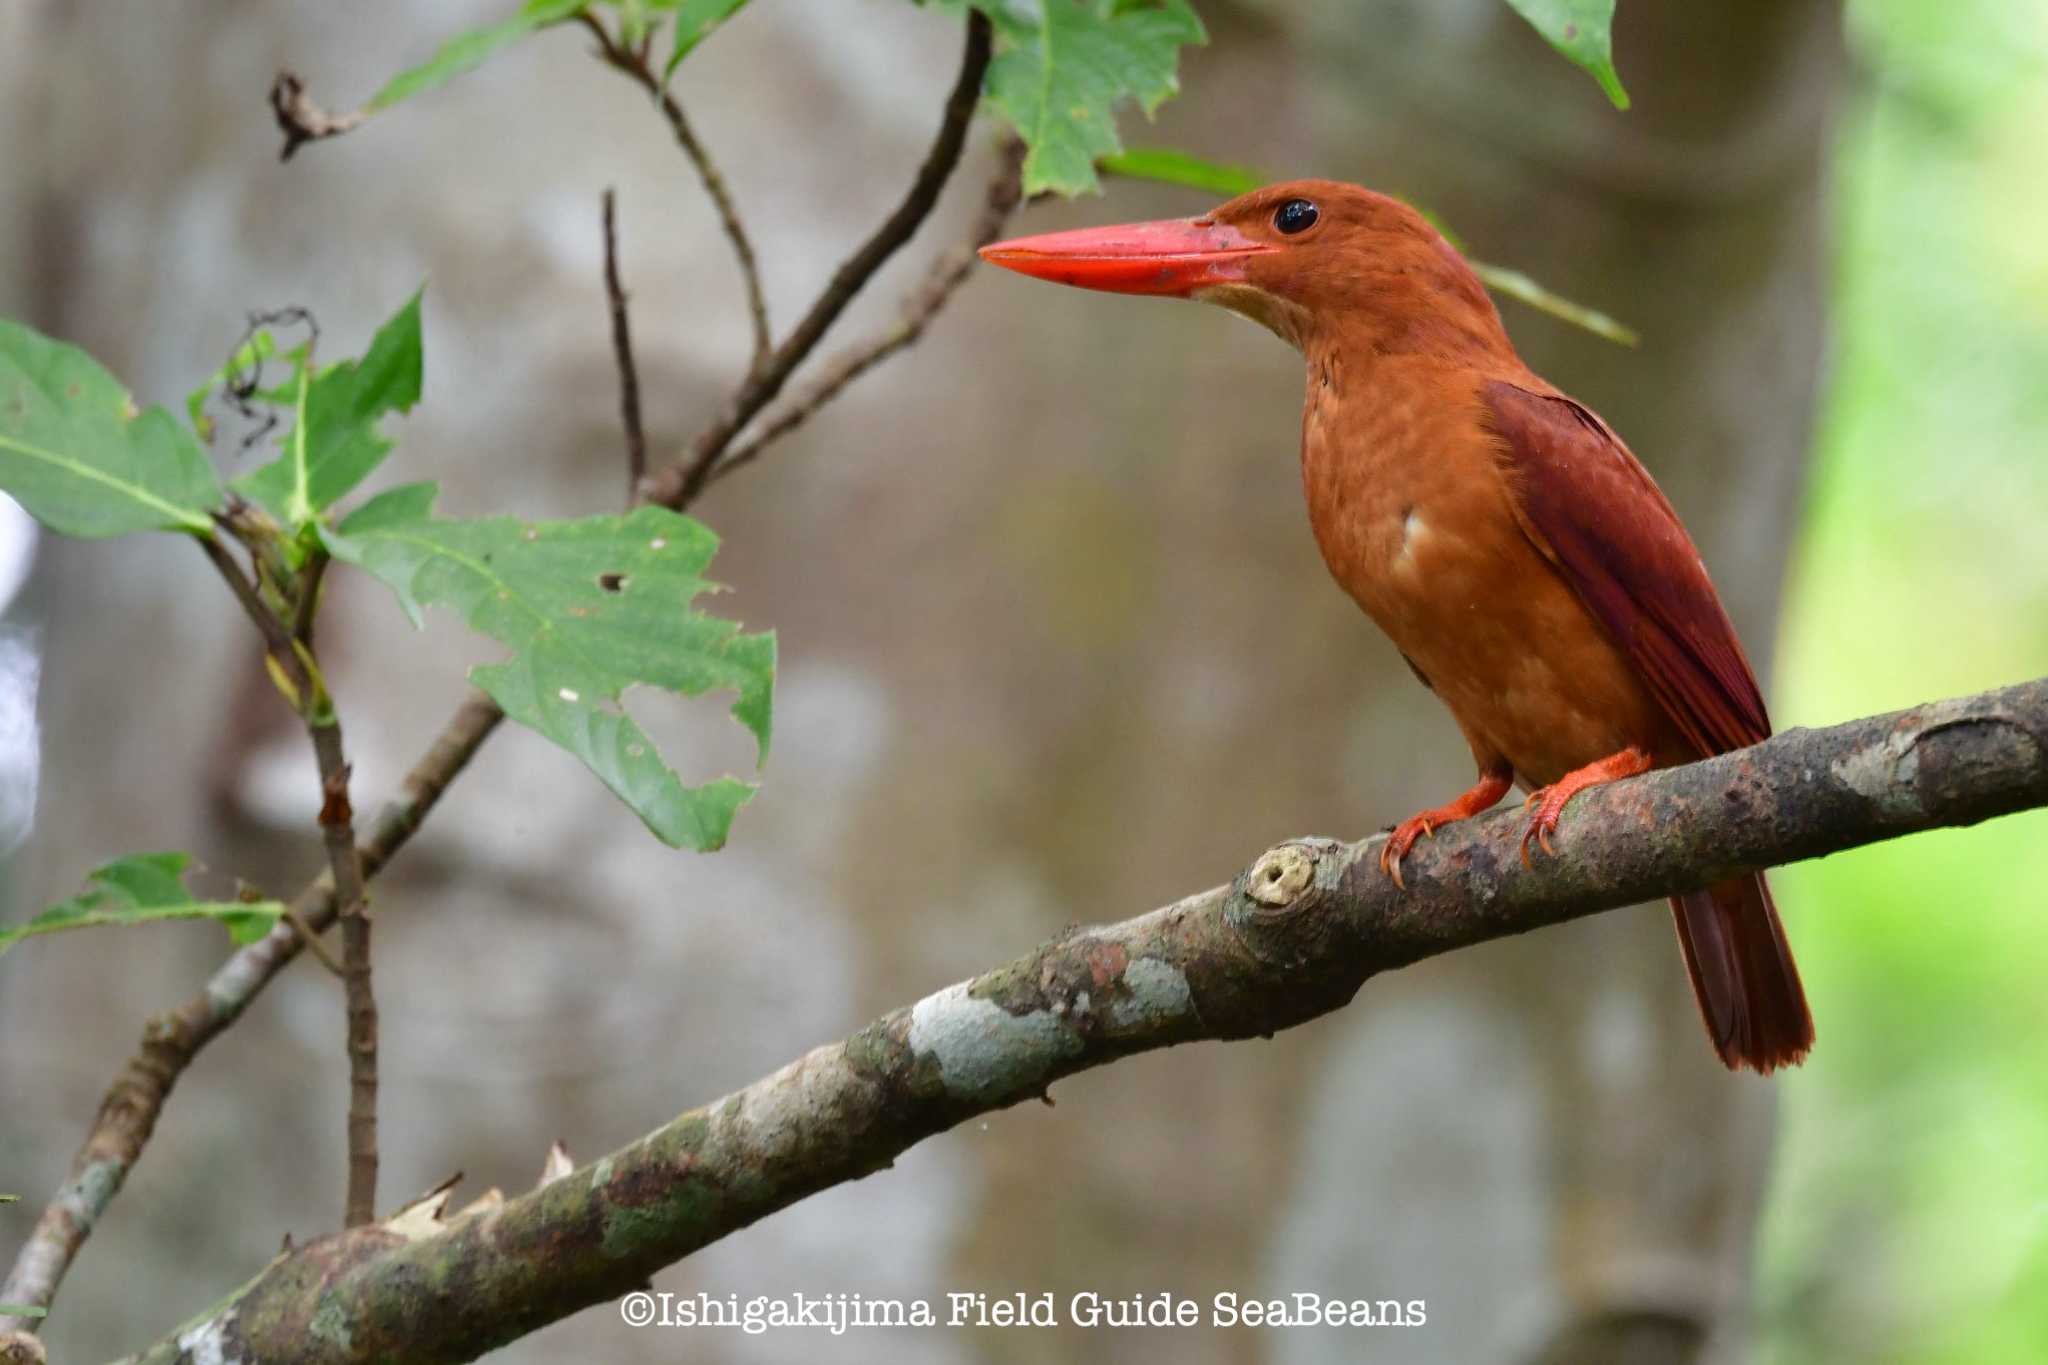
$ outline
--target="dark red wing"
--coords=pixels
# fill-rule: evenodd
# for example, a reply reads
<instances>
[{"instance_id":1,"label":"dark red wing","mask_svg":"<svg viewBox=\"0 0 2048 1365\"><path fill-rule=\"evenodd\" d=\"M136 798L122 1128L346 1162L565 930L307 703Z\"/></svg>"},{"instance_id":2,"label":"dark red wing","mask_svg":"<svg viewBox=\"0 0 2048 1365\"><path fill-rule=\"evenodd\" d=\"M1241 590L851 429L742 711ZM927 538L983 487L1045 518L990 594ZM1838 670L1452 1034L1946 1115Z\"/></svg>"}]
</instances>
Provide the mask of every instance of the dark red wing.
<instances>
[{"instance_id":1,"label":"dark red wing","mask_svg":"<svg viewBox=\"0 0 2048 1365\"><path fill-rule=\"evenodd\" d=\"M1637 664L1657 701L1703 755L1757 743L1771 734L1770 722L1752 670L1693 543L1661 491L1617 436L1594 413L1566 397L1532 391L1505 381L1490 381L1481 394L1498 437L1524 531Z\"/></svg>"}]
</instances>

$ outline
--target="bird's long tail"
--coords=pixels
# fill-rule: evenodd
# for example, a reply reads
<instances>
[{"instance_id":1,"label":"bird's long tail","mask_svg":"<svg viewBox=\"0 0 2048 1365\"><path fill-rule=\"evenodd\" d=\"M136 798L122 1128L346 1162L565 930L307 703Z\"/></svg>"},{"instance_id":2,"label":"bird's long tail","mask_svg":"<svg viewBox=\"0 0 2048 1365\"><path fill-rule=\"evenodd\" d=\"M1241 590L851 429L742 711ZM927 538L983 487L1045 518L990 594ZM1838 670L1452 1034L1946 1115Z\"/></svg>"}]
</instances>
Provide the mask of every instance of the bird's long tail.
<instances>
[{"instance_id":1,"label":"bird's long tail","mask_svg":"<svg viewBox=\"0 0 2048 1365\"><path fill-rule=\"evenodd\" d=\"M1723 1063L1732 1069L1749 1068L1763 1074L1800 1062L1813 1044L1814 1028L1794 961L1762 873L1717 884L1671 901L1683 954L1710 1039Z\"/></svg>"}]
</instances>

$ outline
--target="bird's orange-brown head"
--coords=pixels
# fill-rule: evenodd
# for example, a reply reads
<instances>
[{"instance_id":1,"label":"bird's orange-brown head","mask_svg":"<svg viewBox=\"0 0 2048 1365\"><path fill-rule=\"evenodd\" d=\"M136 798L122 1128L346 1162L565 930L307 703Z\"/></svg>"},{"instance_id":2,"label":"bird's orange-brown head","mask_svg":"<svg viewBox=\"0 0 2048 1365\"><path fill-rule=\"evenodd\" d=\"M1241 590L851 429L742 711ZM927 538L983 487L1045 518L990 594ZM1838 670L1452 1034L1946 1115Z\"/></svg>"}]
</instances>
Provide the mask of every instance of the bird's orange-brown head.
<instances>
[{"instance_id":1,"label":"bird's orange-brown head","mask_svg":"<svg viewBox=\"0 0 2048 1365\"><path fill-rule=\"evenodd\" d=\"M1498 316L1471 267L1416 210L1394 198L1339 181L1300 180L1275 184L1244 194L1199 217L1061 232L1000 242L981 249L983 259L1022 274L1085 288L1189 298L1215 303L1259 322L1304 352L1341 340L1383 353L1507 348Z\"/></svg>"}]
</instances>

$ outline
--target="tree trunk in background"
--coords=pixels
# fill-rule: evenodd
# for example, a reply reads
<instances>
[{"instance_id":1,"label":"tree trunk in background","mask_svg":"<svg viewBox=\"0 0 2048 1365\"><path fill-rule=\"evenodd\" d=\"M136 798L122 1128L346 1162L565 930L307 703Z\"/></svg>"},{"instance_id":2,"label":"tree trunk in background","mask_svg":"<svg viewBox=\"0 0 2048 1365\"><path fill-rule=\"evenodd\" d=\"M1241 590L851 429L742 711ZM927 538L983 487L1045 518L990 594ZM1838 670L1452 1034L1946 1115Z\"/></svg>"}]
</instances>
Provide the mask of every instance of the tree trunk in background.
<instances>
[{"instance_id":1,"label":"tree trunk in background","mask_svg":"<svg viewBox=\"0 0 2048 1365\"><path fill-rule=\"evenodd\" d=\"M1110 918L1227 876L1274 839L1383 826L1470 780L1457 731L1324 573L1307 532L1296 466L1299 360L1220 311L1071 294L982 278L914 351L698 508L720 533L732 611L783 636L775 756L723 854L667 853L566 756L508 729L377 890L387 1207L460 1167L476 1187L528 1185L552 1138L587 1156L1051 932L1076 898ZM1181 1049L1062 1083L1057 1098L936 1139L889 1172L782 1214L657 1278L676 1293L1292 1293L1429 1300L1425 1332L689 1334L634 1332L596 1311L506 1350L500 1360L873 1359L1680 1361L1741 1337L1749 1240L1769 1154L1769 1087L1712 1064L1661 908L1499 944L1369 984L1353 1011L1267 1044ZM747 328L712 217L645 103L558 33L282 167L262 93L280 63L342 106L500 3L240 8L212 27L154 8L17 7L0 22L36 59L0 55L0 110L48 159L0 163L0 289L40 325L93 348L147 400L173 399L220 361L250 309L305 302L341 356L427 276L427 401L404 426L391 478L439 477L451 511L577 514L615 505L621 456L599 264L598 191L615 183L653 451L673 450L739 369ZM1827 105L1840 68L1835 5L1622 0L1618 55L1638 108L1621 116L1494 0L1298 4L1204 5L1217 42L1188 60L1183 101L1133 139L1401 191L1445 216L1471 248L1637 325L1646 344L1628 353L1504 304L1530 363L1614 421L1685 514L1761 667L1796 505L1820 340L1819 237ZM45 799L10 918L120 851L183 846L279 890L319 864L312 766L197 555L163 539L52 547L40 576L48 624ZM253 1272L280 1239L331 1227L341 1188L345 1073L339 988L300 966L180 1083L157 1138L66 1288L50 1330L53 1359L131 1349ZM951 74L957 28L918 6L792 0L748 9L687 67L683 94L750 216L783 327L911 174ZM221 945L188 925L32 944L0 962L0 1186L43 1197L146 1014L190 993ZM337 573L326 643L367 809L461 696L461 665L493 654L442 617L414 637L382 592ZM745 741L705 705L649 717L695 773L747 767ZM978 198L982 146L935 222L848 321L875 323ZM1201 195L1116 184L1108 200L1033 210L1022 230L1196 211ZM27 1216L0 1209L0 1253ZM789 103L758 104L764 71Z\"/></svg>"}]
</instances>

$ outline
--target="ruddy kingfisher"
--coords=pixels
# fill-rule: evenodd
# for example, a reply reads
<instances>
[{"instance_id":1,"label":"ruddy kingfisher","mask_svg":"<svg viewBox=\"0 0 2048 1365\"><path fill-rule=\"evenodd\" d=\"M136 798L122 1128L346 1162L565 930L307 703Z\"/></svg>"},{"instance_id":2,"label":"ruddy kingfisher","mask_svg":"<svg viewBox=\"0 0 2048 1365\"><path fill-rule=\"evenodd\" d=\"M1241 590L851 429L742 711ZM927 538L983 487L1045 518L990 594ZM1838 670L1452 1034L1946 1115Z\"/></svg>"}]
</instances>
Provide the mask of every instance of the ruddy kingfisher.
<instances>
[{"instance_id":1,"label":"ruddy kingfisher","mask_svg":"<svg viewBox=\"0 0 2048 1365\"><path fill-rule=\"evenodd\" d=\"M1535 808L1522 844L1547 850L1570 798L1588 787L1755 744L1772 733L1759 685L1696 548L1659 487L1607 422L1533 373L1521 360L1471 266L1415 209L1349 183L1307 179L1254 190L1200 217L1046 234L986 246L984 259L1025 275L1091 289L1198 299L1252 318L1298 349L1308 365L1300 465L1311 527L1328 569L1454 715L1479 769L1470 791L1395 825L1380 853L1381 869L1399 884L1403 856L1437 827L1484 812L1519 784ZM1802 986L1764 877L1759 872L1671 900L1685 961L1712 1045L1725 1065L1764 1073L1802 1060L1815 1036Z\"/></svg>"}]
</instances>

